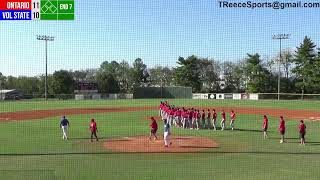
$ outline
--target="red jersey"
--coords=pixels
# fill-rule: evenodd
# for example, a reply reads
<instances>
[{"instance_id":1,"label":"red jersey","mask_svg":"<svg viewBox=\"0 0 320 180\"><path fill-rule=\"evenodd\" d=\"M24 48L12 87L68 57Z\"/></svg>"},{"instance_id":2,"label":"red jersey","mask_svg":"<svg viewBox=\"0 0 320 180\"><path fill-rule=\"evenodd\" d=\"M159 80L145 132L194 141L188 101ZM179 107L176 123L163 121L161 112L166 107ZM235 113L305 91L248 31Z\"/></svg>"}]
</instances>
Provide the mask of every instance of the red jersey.
<instances>
[{"instance_id":1,"label":"red jersey","mask_svg":"<svg viewBox=\"0 0 320 180\"><path fill-rule=\"evenodd\" d=\"M176 112L176 116L180 117L181 115L182 117L182 111L181 110L177 110Z\"/></svg>"},{"instance_id":2,"label":"red jersey","mask_svg":"<svg viewBox=\"0 0 320 180\"><path fill-rule=\"evenodd\" d=\"M91 122L90 125L90 130L93 132L97 130L97 127L96 122Z\"/></svg>"},{"instance_id":3,"label":"red jersey","mask_svg":"<svg viewBox=\"0 0 320 180\"><path fill-rule=\"evenodd\" d=\"M193 111L190 111L189 114L189 119L192 119L193 115Z\"/></svg>"},{"instance_id":4,"label":"red jersey","mask_svg":"<svg viewBox=\"0 0 320 180\"><path fill-rule=\"evenodd\" d=\"M268 129L268 118L264 118L263 124L262 128L264 129Z\"/></svg>"},{"instance_id":5,"label":"red jersey","mask_svg":"<svg viewBox=\"0 0 320 180\"><path fill-rule=\"evenodd\" d=\"M236 116L237 115L233 112L231 112L230 116L231 120L235 120Z\"/></svg>"},{"instance_id":6,"label":"red jersey","mask_svg":"<svg viewBox=\"0 0 320 180\"><path fill-rule=\"evenodd\" d=\"M279 126L279 130L280 132L284 132L285 130L285 121L282 119L280 122Z\"/></svg>"},{"instance_id":7,"label":"red jersey","mask_svg":"<svg viewBox=\"0 0 320 180\"><path fill-rule=\"evenodd\" d=\"M169 109L169 115L172 115L173 116L175 112L172 108L170 111Z\"/></svg>"},{"instance_id":8,"label":"red jersey","mask_svg":"<svg viewBox=\"0 0 320 180\"><path fill-rule=\"evenodd\" d=\"M211 112L209 110L207 114L207 119L211 118Z\"/></svg>"},{"instance_id":9,"label":"red jersey","mask_svg":"<svg viewBox=\"0 0 320 180\"><path fill-rule=\"evenodd\" d=\"M226 119L226 115L225 112L222 112L221 115L222 115L222 119L225 120Z\"/></svg>"},{"instance_id":10,"label":"red jersey","mask_svg":"<svg viewBox=\"0 0 320 180\"><path fill-rule=\"evenodd\" d=\"M196 111L194 111L192 115L192 118L197 118L198 112Z\"/></svg>"},{"instance_id":11,"label":"red jersey","mask_svg":"<svg viewBox=\"0 0 320 180\"><path fill-rule=\"evenodd\" d=\"M218 118L217 117L217 113L215 112L213 112L212 117L214 119Z\"/></svg>"},{"instance_id":12,"label":"red jersey","mask_svg":"<svg viewBox=\"0 0 320 180\"><path fill-rule=\"evenodd\" d=\"M299 126L299 132L301 133L305 133L306 131L306 127L304 123L301 123Z\"/></svg>"},{"instance_id":13,"label":"red jersey","mask_svg":"<svg viewBox=\"0 0 320 180\"><path fill-rule=\"evenodd\" d=\"M182 114L184 115L181 115L185 118L188 118L189 115L187 111L183 111Z\"/></svg>"},{"instance_id":14,"label":"red jersey","mask_svg":"<svg viewBox=\"0 0 320 180\"><path fill-rule=\"evenodd\" d=\"M205 112L202 112L202 114L201 118L204 119L205 119Z\"/></svg>"},{"instance_id":15,"label":"red jersey","mask_svg":"<svg viewBox=\"0 0 320 180\"><path fill-rule=\"evenodd\" d=\"M158 126L156 121L152 121L152 123L150 125L151 128L155 130L158 129Z\"/></svg>"}]
</instances>

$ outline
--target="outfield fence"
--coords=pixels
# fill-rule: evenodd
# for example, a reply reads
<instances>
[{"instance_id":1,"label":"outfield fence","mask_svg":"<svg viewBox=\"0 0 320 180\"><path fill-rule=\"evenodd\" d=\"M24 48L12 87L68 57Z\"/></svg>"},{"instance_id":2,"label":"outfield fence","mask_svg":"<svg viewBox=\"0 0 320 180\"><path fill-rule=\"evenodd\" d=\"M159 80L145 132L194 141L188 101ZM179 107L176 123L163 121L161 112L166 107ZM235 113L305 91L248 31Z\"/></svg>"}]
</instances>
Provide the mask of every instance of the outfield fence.
<instances>
[{"instance_id":1,"label":"outfield fence","mask_svg":"<svg viewBox=\"0 0 320 180\"><path fill-rule=\"evenodd\" d=\"M278 100L278 94L280 100L320 100L320 94L304 94L284 93L279 93L281 94L275 93L194 93L193 95L193 99L199 99L224 100L273 100Z\"/></svg>"},{"instance_id":2,"label":"outfield fence","mask_svg":"<svg viewBox=\"0 0 320 180\"><path fill-rule=\"evenodd\" d=\"M146 94L141 97L134 94L122 93L90 93L80 94L76 93L72 94L48 94L48 99L50 100L54 99L55 100L99 100L99 99L103 100L124 99L143 99L147 98L151 99L153 98L164 99L162 98L171 99L176 99L174 98L185 99L206 100L268 100L278 100L278 93L194 93L190 95L190 93L185 93L185 91L178 96L173 96L172 93L168 95L167 92L163 92L164 96L158 96L158 91L156 97L154 94L150 95L144 90L143 90ZM0 92L0 101L15 100L41 100L45 99L44 94L33 93L33 94L6 95ZM305 95L290 93L280 93L279 98L281 100L320 100L320 94L303 94ZM177 92L174 93L177 94Z\"/></svg>"}]
</instances>

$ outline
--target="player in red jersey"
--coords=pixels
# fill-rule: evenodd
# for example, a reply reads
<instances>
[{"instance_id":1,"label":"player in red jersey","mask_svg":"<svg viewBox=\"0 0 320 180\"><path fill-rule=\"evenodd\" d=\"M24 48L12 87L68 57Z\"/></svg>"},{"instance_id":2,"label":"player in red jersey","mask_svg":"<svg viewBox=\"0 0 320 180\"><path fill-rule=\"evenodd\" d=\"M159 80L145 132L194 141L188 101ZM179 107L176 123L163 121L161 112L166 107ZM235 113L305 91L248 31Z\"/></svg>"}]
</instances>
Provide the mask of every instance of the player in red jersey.
<instances>
[{"instance_id":1,"label":"player in red jersey","mask_svg":"<svg viewBox=\"0 0 320 180\"><path fill-rule=\"evenodd\" d=\"M196 125L198 131L199 129L199 127L201 115L199 110L197 110L196 119Z\"/></svg>"},{"instance_id":2,"label":"player in red jersey","mask_svg":"<svg viewBox=\"0 0 320 180\"><path fill-rule=\"evenodd\" d=\"M224 110L222 110L221 117L222 115L221 123L220 121L221 127L221 131L223 131L225 127L226 115Z\"/></svg>"},{"instance_id":3,"label":"player in red jersey","mask_svg":"<svg viewBox=\"0 0 320 180\"><path fill-rule=\"evenodd\" d=\"M201 117L201 125L204 130L206 126L205 121L205 110L202 110Z\"/></svg>"},{"instance_id":4,"label":"player in red jersey","mask_svg":"<svg viewBox=\"0 0 320 180\"><path fill-rule=\"evenodd\" d=\"M182 112L183 119L182 120L182 124L183 128L187 128L188 118L189 115L188 110L184 109Z\"/></svg>"},{"instance_id":5,"label":"player in red jersey","mask_svg":"<svg viewBox=\"0 0 320 180\"><path fill-rule=\"evenodd\" d=\"M91 143L93 140L93 136L95 136L97 142L98 140L98 138L96 132L97 134L97 126L95 121L92 117L90 125L91 137Z\"/></svg>"},{"instance_id":6,"label":"player in red jersey","mask_svg":"<svg viewBox=\"0 0 320 180\"><path fill-rule=\"evenodd\" d=\"M268 128L268 119L266 115L264 115L263 124L262 126L263 134L264 139L268 138L267 132Z\"/></svg>"},{"instance_id":7,"label":"player in red jersey","mask_svg":"<svg viewBox=\"0 0 320 180\"><path fill-rule=\"evenodd\" d=\"M285 122L283 116L280 116L279 130L281 137L280 143L284 143L285 141L284 142L285 130Z\"/></svg>"},{"instance_id":8,"label":"player in red jersey","mask_svg":"<svg viewBox=\"0 0 320 180\"><path fill-rule=\"evenodd\" d=\"M193 108L190 110L189 111L188 123L186 124L188 124L188 128L190 128L191 130L192 126L192 121L194 109Z\"/></svg>"},{"instance_id":9,"label":"player in red jersey","mask_svg":"<svg viewBox=\"0 0 320 180\"><path fill-rule=\"evenodd\" d=\"M198 113L196 109L195 109L192 114L192 122L191 129L196 129L195 126L196 124L197 126L197 119Z\"/></svg>"},{"instance_id":10,"label":"player in red jersey","mask_svg":"<svg viewBox=\"0 0 320 180\"><path fill-rule=\"evenodd\" d=\"M150 125L151 129L150 133L149 140L151 140L151 138L153 135L156 141L158 139L156 134L158 129L158 126L156 121L154 117L149 118L152 120L151 124Z\"/></svg>"},{"instance_id":11,"label":"player in red jersey","mask_svg":"<svg viewBox=\"0 0 320 180\"><path fill-rule=\"evenodd\" d=\"M216 109L213 109L212 116L212 121L213 129L216 130L216 124L217 114L215 110ZM210 111L209 108L208 111Z\"/></svg>"},{"instance_id":12,"label":"player in red jersey","mask_svg":"<svg viewBox=\"0 0 320 180\"><path fill-rule=\"evenodd\" d=\"M230 118L231 119L230 122L231 130L234 130L234 124L236 117L236 115L234 111L232 110L231 109Z\"/></svg>"},{"instance_id":13,"label":"player in red jersey","mask_svg":"<svg viewBox=\"0 0 320 180\"><path fill-rule=\"evenodd\" d=\"M305 125L303 120L301 120L299 126L300 141L300 145L305 145L305 137L306 129L306 125Z\"/></svg>"},{"instance_id":14,"label":"player in red jersey","mask_svg":"<svg viewBox=\"0 0 320 180\"><path fill-rule=\"evenodd\" d=\"M208 129L212 128L211 127L211 114L210 109L208 109L207 114L207 119ZM203 109L203 111L204 111L204 110Z\"/></svg>"},{"instance_id":15,"label":"player in red jersey","mask_svg":"<svg viewBox=\"0 0 320 180\"><path fill-rule=\"evenodd\" d=\"M162 117L162 113L163 103L161 100L159 107L159 116Z\"/></svg>"}]
</instances>

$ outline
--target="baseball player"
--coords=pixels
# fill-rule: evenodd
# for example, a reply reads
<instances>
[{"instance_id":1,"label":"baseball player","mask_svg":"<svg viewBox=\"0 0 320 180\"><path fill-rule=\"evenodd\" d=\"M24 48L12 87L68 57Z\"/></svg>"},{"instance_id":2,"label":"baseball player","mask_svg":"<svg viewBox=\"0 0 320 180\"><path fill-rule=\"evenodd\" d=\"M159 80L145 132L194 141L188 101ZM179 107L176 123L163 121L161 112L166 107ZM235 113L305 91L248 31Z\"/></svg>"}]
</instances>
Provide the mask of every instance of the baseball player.
<instances>
[{"instance_id":1,"label":"baseball player","mask_svg":"<svg viewBox=\"0 0 320 180\"><path fill-rule=\"evenodd\" d=\"M67 132L68 134L68 127L70 127L70 123L69 122L64 115L61 119L60 123L60 127L62 130L63 135L63 139L66 140L68 139Z\"/></svg>"},{"instance_id":2,"label":"baseball player","mask_svg":"<svg viewBox=\"0 0 320 180\"><path fill-rule=\"evenodd\" d=\"M182 112L181 108L177 108L176 112L175 113L175 120L177 127L181 127Z\"/></svg>"},{"instance_id":3,"label":"baseball player","mask_svg":"<svg viewBox=\"0 0 320 180\"><path fill-rule=\"evenodd\" d=\"M305 145L305 137L306 129L306 125L305 125L303 120L301 120L300 123L299 127L300 141L300 145Z\"/></svg>"},{"instance_id":4,"label":"baseball player","mask_svg":"<svg viewBox=\"0 0 320 180\"><path fill-rule=\"evenodd\" d=\"M204 130L206 125L205 124L205 112L206 111L202 110L201 117L202 125L202 127Z\"/></svg>"},{"instance_id":5,"label":"baseball player","mask_svg":"<svg viewBox=\"0 0 320 180\"><path fill-rule=\"evenodd\" d=\"M266 115L264 115L263 124L262 126L263 134L264 139L268 138L267 132L268 128L268 119Z\"/></svg>"},{"instance_id":6,"label":"baseball player","mask_svg":"<svg viewBox=\"0 0 320 180\"><path fill-rule=\"evenodd\" d=\"M201 115L198 109L196 112L196 122L195 120L196 124L197 130L199 130L200 118Z\"/></svg>"},{"instance_id":7,"label":"baseball player","mask_svg":"<svg viewBox=\"0 0 320 180\"><path fill-rule=\"evenodd\" d=\"M97 134L97 125L94 119L92 117L90 125L91 137L91 143L93 140L93 136L95 136L97 142L98 140L98 138L96 132Z\"/></svg>"},{"instance_id":8,"label":"baseball player","mask_svg":"<svg viewBox=\"0 0 320 180\"><path fill-rule=\"evenodd\" d=\"M163 103L164 102L160 101L159 110L159 116L162 117L162 111Z\"/></svg>"},{"instance_id":9,"label":"baseball player","mask_svg":"<svg viewBox=\"0 0 320 180\"><path fill-rule=\"evenodd\" d=\"M221 115L222 116L221 123L220 121L221 127L221 131L223 131L225 127L226 115L223 109Z\"/></svg>"},{"instance_id":10,"label":"baseball player","mask_svg":"<svg viewBox=\"0 0 320 180\"><path fill-rule=\"evenodd\" d=\"M183 118L182 124L183 126L183 128L187 128L188 118L189 114L187 110L185 108L182 114Z\"/></svg>"},{"instance_id":11,"label":"baseball player","mask_svg":"<svg viewBox=\"0 0 320 180\"><path fill-rule=\"evenodd\" d=\"M191 129L195 129L195 125L197 120L197 110L195 109L192 114L192 120L191 125Z\"/></svg>"},{"instance_id":12,"label":"baseball player","mask_svg":"<svg viewBox=\"0 0 320 180\"><path fill-rule=\"evenodd\" d=\"M191 129L192 127L192 121L194 109L193 108L189 111L188 124L189 127L187 127Z\"/></svg>"},{"instance_id":13,"label":"baseball player","mask_svg":"<svg viewBox=\"0 0 320 180\"><path fill-rule=\"evenodd\" d=\"M216 109L213 109L212 116L212 121L213 129L216 130L216 124L217 114L215 110ZM208 111L210 111L209 108Z\"/></svg>"},{"instance_id":14,"label":"baseball player","mask_svg":"<svg viewBox=\"0 0 320 180\"><path fill-rule=\"evenodd\" d=\"M164 120L164 147L167 147L172 144L170 141L170 137L171 133L170 130L170 126L168 122L166 121L168 120Z\"/></svg>"},{"instance_id":15,"label":"baseball player","mask_svg":"<svg viewBox=\"0 0 320 180\"><path fill-rule=\"evenodd\" d=\"M283 116L280 116L279 130L281 137L280 143L284 143L285 141L284 142L285 130L285 122Z\"/></svg>"},{"instance_id":16,"label":"baseball player","mask_svg":"<svg viewBox=\"0 0 320 180\"><path fill-rule=\"evenodd\" d=\"M207 117L208 129L212 128L211 127L211 113L209 108L207 112ZM204 111L204 110L203 109L203 111Z\"/></svg>"},{"instance_id":17,"label":"baseball player","mask_svg":"<svg viewBox=\"0 0 320 180\"><path fill-rule=\"evenodd\" d=\"M158 126L156 121L154 117L151 117L152 123L150 125L151 129L150 133L149 140L151 140L151 138L153 135L156 141L158 139L156 134L158 129Z\"/></svg>"},{"instance_id":18,"label":"baseball player","mask_svg":"<svg viewBox=\"0 0 320 180\"><path fill-rule=\"evenodd\" d=\"M230 122L231 130L234 130L234 124L236 117L236 115L234 111L232 110L230 114L230 117L231 121Z\"/></svg>"}]
</instances>

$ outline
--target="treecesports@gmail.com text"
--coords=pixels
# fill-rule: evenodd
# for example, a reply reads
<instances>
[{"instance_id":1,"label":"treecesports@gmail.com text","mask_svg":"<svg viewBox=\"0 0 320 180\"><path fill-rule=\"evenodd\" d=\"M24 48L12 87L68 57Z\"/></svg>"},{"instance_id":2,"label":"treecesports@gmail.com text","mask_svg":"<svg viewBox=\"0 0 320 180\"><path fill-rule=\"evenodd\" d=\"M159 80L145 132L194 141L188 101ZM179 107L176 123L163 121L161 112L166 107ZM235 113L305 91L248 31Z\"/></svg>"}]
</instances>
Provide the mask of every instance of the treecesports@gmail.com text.
<instances>
[{"instance_id":1,"label":"treecesports@gmail.com text","mask_svg":"<svg viewBox=\"0 0 320 180\"><path fill-rule=\"evenodd\" d=\"M218 1L219 7L222 8L246 8L250 9L265 8L279 9L294 8L320 8L320 2L301 2L303 1L289 2L274 1L270 2L254 2L250 1L242 2L236 2L222 1Z\"/></svg>"}]
</instances>

